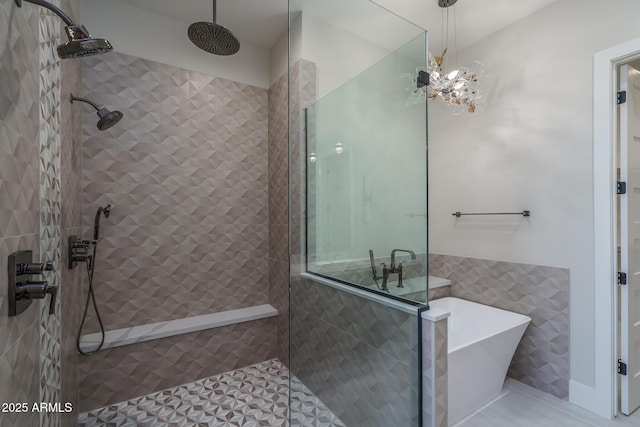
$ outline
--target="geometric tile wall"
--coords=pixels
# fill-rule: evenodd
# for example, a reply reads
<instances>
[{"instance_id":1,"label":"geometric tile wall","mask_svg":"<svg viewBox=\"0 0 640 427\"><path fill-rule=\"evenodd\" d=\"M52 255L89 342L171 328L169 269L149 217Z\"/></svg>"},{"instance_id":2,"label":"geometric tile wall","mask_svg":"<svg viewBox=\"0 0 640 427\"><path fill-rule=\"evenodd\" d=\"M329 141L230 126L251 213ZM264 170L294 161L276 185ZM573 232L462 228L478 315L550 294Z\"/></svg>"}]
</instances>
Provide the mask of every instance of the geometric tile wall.
<instances>
[{"instance_id":1,"label":"geometric tile wall","mask_svg":"<svg viewBox=\"0 0 640 427\"><path fill-rule=\"evenodd\" d=\"M6 274L0 275L0 379L2 386L0 402L20 401L32 403L41 401L77 403L77 360L68 359L70 342L61 342L66 324L60 312L78 313L77 303L71 297L77 287L62 271L61 252L62 227L74 225L64 214L65 205L80 205L79 186L65 177L65 150L79 145L79 128L69 125L61 100L61 93L65 77L69 77L72 85L79 83L79 64L63 66L54 51L61 39L60 19L43 8L26 3L19 9L13 2L3 2L0 6L0 72L2 79L0 86L0 160L0 271L7 271L6 259L9 253L19 250L33 249L35 261L53 260L56 270L44 276L49 283L60 286L55 316L48 315L48 300L35 302L26 312L16 317L8 318L6 298ZM0 425L51 426L74 426L75 414L38 413L31 412L26 414L0 413ZM68 0L53 2L65 10L70 10Z\"/></svg>"},{"instance_id":2,"label":"geometric tile wall","mask_svg":"<svg viewBox=\"0 0 640 427\"><path fill-rule=\"evenodd\" d=\"M267 318L258 320L236 324L102 350L90 357L81 357L80 362L80 411L83 412L190 382L228 371L275 358L276 318Z\"/></svg>"},{"instance_id":3,"label":"geometric tile wall","mask_svg":"<svg viewBox=\"0 0 640 427\"><path fill-rule=\"evenodd\" d=\"M79 407L78 389L79 385L78 370L79 357L75 340L82 312L86 288L82 279L86 273L79 268L69 270L66 266L66 254L68 235L81 235L82 215L82 193L81 189L82 169L81 123L82 111L81 105L69 103L67 97L69 93L81 93L81 60L60 60L60 67L60 188L60 199L61 255L58 267L60 274L60 287L58 296L60 300L60 401L73 403L74 412L61 414L61 423L63 427L75 426ZM63 0L62 9L71 13L69 0ZM66 34L62 36L66 40Z\"/></svg>"},{"instance_id":4,"label":"geometric tile wall","mask_svg":"<svg viewBox=\"0 0 640 427\"><path fill-rule=\"evenodd\" d=\"M301 277L291 277L291 350L290 371L303 383L338 417L347 425L379 427L400 426L417 426L420 411L419 392L420 374L418 366L418 317Z\"/></svg>"},{"instance_id":5,"label":"geometric tile wall","mask_svg":"<svg viewBox=\"0 0 640 427\"><path fill-rule=\"evenodd\" d=\"M45 277L49 284L60 287L60 268L63 264L60 260L61 226L60 148L60 60L57 55L56 48L60 40L60 18L45 8L40 8L40 124L39 128L40 152L40 262L54 261L54 271L46 273ZM34 302L40 309L40 402L60 402L60 386L61 382L60 367L60 297L55 300L55 314L49 315L49 298ZM40 425L44 427L59 427L61 423L61 413L44 411L40 415Z\"/></svg>"},{"instance_id":6,"label":"geometric tile wall","mask_svg":"<svg viewBox=\"0 0 640 427\"><path fill-rule=\"evenodd\" d=\"M422 406L423 414L423 425L437 427L448 427L448 341L447 320L443 319L435 322L422 318L422 345L423 351L422 356L423 402Z\"/></svg>"},{"instance_id":7,"label":"geometric tile wall","mask_svg":"<svg viewBox=\"0 0 640 427\"><path fill-rule=\"evenodd\" d=\"M100 205L112 204L111 218L102 218L94 283L103 321L109 330L268 303L268 141L267 90L127 55L113 53L86 58L82 68L83 95L108 108L122 110L124 120L103 133L96 128L97 116L91 108L83 107L82 133L83 145L83 220L85 236L91 236L95 212ZM91 321L87 332L97 331L96 321Z\"/></svg>"},{"instance_id":8,"label":"geometric tile wall","mask_svg":"<svg viewBox=\"0 0 640 427\"><path fill-rule=\"evenodd\" d=\"M560 398L568 399L569 370L569 269L444 255L429 254L429 274L451 280L450 295L526 315L532 319L518 347L508 372L510 377Z\"/></svg>"},{"instance_id":9,"label":"geometric tile wall","mask_svg":"<svg viewBox=\"0 0 640 427\"><path fill-rule=\"evenodd\" d=\"M269 295L270 303L278 310L277 333L277 356L287 367L289 363L289 257L288 234L288 73L284 73L269 89L268 94L268 180L269 184L268 193L269 253Z\"/></svg>"},{"instance_id":10,"label":"geometric tile wall","mask_svg":"<svg viewBox=\"0 0 640 427\"><path fill-rule=\"evenodd\" d=\"M91 236L97 207L112 204L111 217L102 218L94 283L97 301L106 330L111 330L270 303L269 258L268 93L264 89L114 52L84 59L82 70L83 96L124 113L123 120L103 133L96 128L97 117L92 109L83 107L82 125L82 219L84 236ZM80 358L80 406L83 411L191 381L276 356L276 319L266 319L101 351L91 358ZM84 333L99 330L92 310Z\"/></svg>"}]
</instances>

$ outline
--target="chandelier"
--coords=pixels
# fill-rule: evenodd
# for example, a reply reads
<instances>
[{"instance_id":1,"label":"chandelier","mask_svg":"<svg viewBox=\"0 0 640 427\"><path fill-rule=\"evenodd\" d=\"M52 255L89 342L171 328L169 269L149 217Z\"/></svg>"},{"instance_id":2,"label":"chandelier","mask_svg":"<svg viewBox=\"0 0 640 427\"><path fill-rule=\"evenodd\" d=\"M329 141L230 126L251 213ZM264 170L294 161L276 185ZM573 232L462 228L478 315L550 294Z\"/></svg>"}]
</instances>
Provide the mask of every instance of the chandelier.
<instances>
[{"instance_id":1,"label":"chandelier","mask_svg":"<svg viewBox=\"0 0 640 427\"><path fill-rule=\"evenodd\" d=\"M482 94L478 82L484 75L483 65L479 61L475 61L471 67L454 67L450 71L448 65L447 50L449 27L449 7L455 4L458 0L438 0L439 5L443 9L443 34L442 42L444 46L441 55L436 56L429 52L428 61L428 71L423 67L417 67L415 74L410 76L411 84L409 103L422 103L429 99L438 99L452 106L454 114L458 114L463 111L474 113ZM454 39L455 55L457 60L457 48L455 22L455 7L454 10ZM446 9L446 28L444 24L445 16Z\"/></svg>"}]
</instances>

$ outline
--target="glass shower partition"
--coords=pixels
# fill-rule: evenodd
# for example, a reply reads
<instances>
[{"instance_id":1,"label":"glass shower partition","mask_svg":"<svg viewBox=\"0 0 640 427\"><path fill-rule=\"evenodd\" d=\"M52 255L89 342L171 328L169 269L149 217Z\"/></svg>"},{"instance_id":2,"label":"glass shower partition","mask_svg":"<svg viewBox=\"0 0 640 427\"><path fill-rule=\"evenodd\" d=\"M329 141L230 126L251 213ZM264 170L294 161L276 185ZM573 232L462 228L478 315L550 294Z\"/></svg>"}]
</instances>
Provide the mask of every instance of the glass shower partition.
<instances>
[{"instance_id":1,"label":"glass shower partition","mask_svg":"<svg viewBox=\"0 0 640 427\"><path fill-rule=\"evenodd\" d=\"M328 425L419 426L421 417L419 312L425 309L428 295L427 262L427 103L418 71L425 69L427 61L427 32L368 0L290 0L289 69L289 204L291 425L313 425L319 421Z\"/></svg>"},{"instance_id":2,"label":"glass shower partition","mask_svg":"<svg viewBox=\"0 0 640 427\"><path fill-rule=\"evenodd\" d=\"M412 92L418 90L415 69L425 63L426 37L423 33L385 57L306 108L304 114L306 156L306 271L342 282L386 297L426 303L428 284L426 278L427 247L426 196L427 192L426 161L426 103L414 103Z\"/></svg>"}]
</instances>

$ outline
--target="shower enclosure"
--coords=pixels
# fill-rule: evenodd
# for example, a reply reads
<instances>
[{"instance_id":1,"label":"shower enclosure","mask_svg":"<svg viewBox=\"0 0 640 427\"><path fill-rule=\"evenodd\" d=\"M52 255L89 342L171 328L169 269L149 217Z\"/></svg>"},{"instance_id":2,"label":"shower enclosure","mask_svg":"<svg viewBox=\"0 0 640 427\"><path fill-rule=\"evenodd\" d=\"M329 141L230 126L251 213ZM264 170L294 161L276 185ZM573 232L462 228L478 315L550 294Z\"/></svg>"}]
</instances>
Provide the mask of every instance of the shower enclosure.
<instances>
[{"instance_id":1,"label":"shower enclosure","mask_svg":"<svg viewBox=\"0 0 640 427\"><path fill-rule=\"evenodd\" d=\"M290 371L293 390L303 384L331 411L335 425L419 426L421 421L421 385L419 313L425 310L428 292L427 263L427 115L425 99L419 99L418 70L425 68L427 60L427 33L422 29L367 0L330 1L290 0L289 69L289 185L290 279ZM291 425L304 418L299 412L303 410L292 402Z\"/></svg>"}]
</instances>

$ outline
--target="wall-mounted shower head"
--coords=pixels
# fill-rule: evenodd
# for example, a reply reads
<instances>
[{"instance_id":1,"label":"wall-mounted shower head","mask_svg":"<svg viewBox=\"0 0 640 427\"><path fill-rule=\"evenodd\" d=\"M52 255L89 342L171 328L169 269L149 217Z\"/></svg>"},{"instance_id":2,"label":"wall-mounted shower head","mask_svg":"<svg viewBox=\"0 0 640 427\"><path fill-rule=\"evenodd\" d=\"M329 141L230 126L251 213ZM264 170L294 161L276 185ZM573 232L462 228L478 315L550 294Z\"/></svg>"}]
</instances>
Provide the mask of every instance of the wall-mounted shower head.
<instances>
[{"instance_id":1,"label":"wall-mounted shower head","mask_svg":"<svg viewBox=\"0 0 640 427\"><path fill-rule=\"evenodd\" d=\"M239 51L240 45L238 40L231 31L216 23L216 0L213 0L213 18L212 22L197 22L190 25L188 29L188 37L197 47L209 53L226 56L235 54Z\"/></svg>"},{"instance_id":2,"label":"wall-mounted shower head","mask_svg":"<svg viewBox=\"0 0 640 427\"><path fill-rule=\"evenodd\" d=\"M93 55L108 52L114 49L108 40L97 38L93 38L84 26L75 24L72 19L56 6L44 0L14 0L18 7L22 7L22 1L25 1L40 6L44 7L52 11L62 19L67 25L65 30L70 41L57 47L58 54L61 59L74 58Z\"/></svg>"},{"instance_id":3,"label":"wall-mounted shower head","mask_svg":"<svg viewBox=\"0 0 640 427\"><path fill-rule=\"evenodd\" d=\"M69 58L75 58L94 55L108 52L114 50L111 44L108 40L97 38L93 38L88 32L84 26L67 26L65 30L70 41L57 47L57 51L60 58L64 59Z\"/></svg>"},{"instance_id":4,"label":"wall-mounted shower head","mask_svg":"<svg viewBox=\"0 0 640 427\"><path fill-rule=\"evenodd\" d=\"M70 96L70 102L78 101L86 103L90 105L96 109L99 120L97 124L98 129L102 131L108 129L118 123L124 116L119 110L111 111L103 107L103 108L100 107L95 103L90 100L84 98L76 97L71 93Z\"/></svg>"},{"instance_id":5,"label":"wall-mounted shower head","mask_svg":"<svg viewBox=\"0 0 640 427\"><path fill-rule=\"evenodd\" d=\"M98 129L102 131L106 130L118 123L123 117L123 113L117 110L113 111L108 110L103 108L99 110L97 114L100 118L97 124Z\"/></svg>"}]
</instances>

